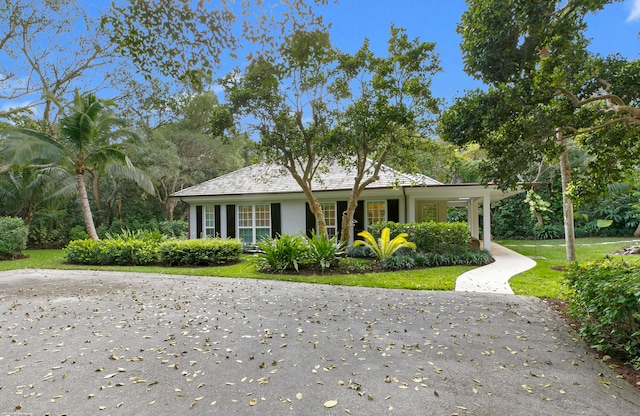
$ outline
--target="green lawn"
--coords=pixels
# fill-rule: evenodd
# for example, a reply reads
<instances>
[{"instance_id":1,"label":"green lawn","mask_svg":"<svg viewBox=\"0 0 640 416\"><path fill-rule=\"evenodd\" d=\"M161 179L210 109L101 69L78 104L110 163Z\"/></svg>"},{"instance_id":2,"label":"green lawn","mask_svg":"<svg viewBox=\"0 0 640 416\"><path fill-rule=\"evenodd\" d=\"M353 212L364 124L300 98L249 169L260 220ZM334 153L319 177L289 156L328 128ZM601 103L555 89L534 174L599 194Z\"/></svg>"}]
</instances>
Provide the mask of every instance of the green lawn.
<instances>
[{"instance_id":1,"label":"green lawn","mask_svg":"<svg viewBox=\"0 0 640 416\"><path fill-rule=\"evenodd\" d=\"M233 265L218 267L197 267L121 266L84 266L63 264L64 254L62 250L25 250L27 258L13 261L0 261L0 271L27 268L91 270L109 270L144 273L175 274L203 276L235 277L367 287L433 290L453 290L457 276L474 267L456 266L393 272L314 275L272 274L261 273L256 270L255 256L243 255L241 262ZM566 266L564 240L533 241L529 240L505 240L498 243L524 255L532 257L538 263L534 268L511 279L510 284L516 294L540 297L565 298L563 287L563 274L560 268ZM634 240L630 238L589 238L577 240L577 255L579 261L587 261L596 259L633 244Z\"/></svg>"},{"instance_id":2,"label":"green lawn","mask_svg":"<svg viewBox=\"0 0 640 416\"><path fill-rule=\"evenodd\" d=\"M256 270L255 259L252 255L243 255L241 262L233 265L217 267L170 267L148 266L84 266L63 264L64 254L62 250L27 250L23 252L28 258L9 261L0 261L0 271L7 270L30 268L66 269L83 270L109 270L144 273L177 274L203 276L234 277L328 284L365 287L442 290L453 290L455 286L455 281L458 276L474 267L458 266L390 272L341 274L337 275L313 275L271 274L261 273Z\"/></svg>"},{"instance_id":3,"label":"green lawn","mask_svg":"<svg viewBox=\"0 0 640 416\"><path fill-rule=\"evenodd\" d=\"M510 249L532 258L536 261L537 265L533 268L510 279L509 283L516 294L535 296L543 298L557 298L564 299L566 295L563 286L563 273L560 269L567 265L564 240L546 240L542 241L522 240L505 240L496 242ZM631 245L638 241L631 238L582 238L576 240L576 254L579 262L596 260L623 248Z\"/></svg>"}]
</instances>

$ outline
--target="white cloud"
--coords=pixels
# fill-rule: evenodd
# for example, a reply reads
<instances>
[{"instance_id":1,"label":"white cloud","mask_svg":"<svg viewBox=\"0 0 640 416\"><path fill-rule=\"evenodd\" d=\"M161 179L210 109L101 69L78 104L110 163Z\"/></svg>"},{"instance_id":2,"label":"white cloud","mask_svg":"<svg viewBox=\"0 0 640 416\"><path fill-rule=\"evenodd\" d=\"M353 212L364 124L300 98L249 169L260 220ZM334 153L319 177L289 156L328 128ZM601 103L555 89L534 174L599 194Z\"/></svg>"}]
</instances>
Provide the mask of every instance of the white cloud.
<instances>
[{"instance_id":1,"label":"white cloud","mask_svg":"<svg viewBox=\"0 0 640 416\"><path fill-rule=\"evenodd\" d=\"M630 3L630 8L631 10L629 15L626 20L627 22L631 22L636 20L640 20L640 0L632 0Z\"/></svg>"}]
</instances>

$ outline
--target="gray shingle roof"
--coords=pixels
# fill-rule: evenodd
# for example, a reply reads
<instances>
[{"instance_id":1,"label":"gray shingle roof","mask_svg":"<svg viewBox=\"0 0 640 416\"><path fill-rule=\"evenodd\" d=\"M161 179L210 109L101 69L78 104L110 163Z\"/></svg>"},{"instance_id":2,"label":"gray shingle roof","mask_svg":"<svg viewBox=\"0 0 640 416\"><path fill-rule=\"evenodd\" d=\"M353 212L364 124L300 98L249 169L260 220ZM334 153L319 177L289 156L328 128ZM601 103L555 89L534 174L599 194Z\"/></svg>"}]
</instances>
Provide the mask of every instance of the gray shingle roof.
<instances>
[{"instance_id":1,"label":"gray shingle roof","mask_svg":"<svg viewBox=\"0 0 640 416\"><path fill-rule=\"evenodd\" d=\"M278 166L265 163L258 163L179 191L174 194L175 197L206 196L282 193L293 193L302 191L289 172ZM345 168L337 164L331 164L324 170L316 175L313 185L313 191L326 191L349 190L353 187L355 172L355 168ZM408 186L417 186L440 185L443 184L425 175L401 173L387 166L383 166L380 172L380 179L369 185L366 189L389 188Z\"/></svg>"}]
</instances>

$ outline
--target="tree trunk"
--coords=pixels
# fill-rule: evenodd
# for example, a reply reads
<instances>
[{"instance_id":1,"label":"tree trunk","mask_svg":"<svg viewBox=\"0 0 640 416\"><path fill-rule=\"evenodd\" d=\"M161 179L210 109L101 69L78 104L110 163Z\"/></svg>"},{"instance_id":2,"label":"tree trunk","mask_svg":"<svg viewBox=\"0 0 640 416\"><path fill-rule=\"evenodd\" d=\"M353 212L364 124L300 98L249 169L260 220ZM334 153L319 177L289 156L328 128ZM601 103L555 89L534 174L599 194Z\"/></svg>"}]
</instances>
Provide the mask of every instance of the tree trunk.
<instances>
[{"instance_id":1,"label":"tree trunk","mask_svg":"<svg viewBox=\"0 0 640 416\"><path fill-rule=\"evenodd\" d=\"M328 236L326 221L322 207L313 193L310 183L311 182L304 179L309 177L305 174L305 178L301 177L297 171L296 163L291 163L284 166L291 174L294 179L302 189L307 199L311 211L315 217L318 229L316 234L321 235Z\"/></svg>"},{"instance_id":2,"label":"tree trunk","mask_svg":"<svg viewBox=\"0 0 640 416\"><path fill-rule=\"evenodd\" d=\"M541 228L544 227L544 218L542 214L538 210L534 209L533 208L532 212L536 219L537 223Z\"/></svg>"},{"instance_id":3,"label":"tree trunk","mask_svg":"<svg viewBox=\"0 0 640 416\"><path fill-rule=\"evenodd\" d=\"M317 231L317 235L321 235L328 236L326 221L321 205L310 190L304 190L311 210L315 217L318 229Z\"/></svg>"},{"instance_id":4,"label":"tree trunk","mask_svg":"<svg viewBox=\"0 0 640 416\"><path fill-rule=\"evenodd\" d=\"M94 240L99 240L95 227L93 220L88 198L87 191L84 180L84 177L82 173L76 173L77 183L81 206L85 223L86 228L90 238Z\"/></svg>"},{"instance_id":5,"label":"tree trunk","mask_svg":"<svg viewBox=\"0 0 640 416\"><path fill-rule=\"evenodd\" d=\"M367 159L358 160L356 164L358 171L350 196L347 207L347 210L343 213L342 222L342 228L340 240L345 244L349 244L351 237L351 225L355 211L357 207L359 198L362 192L369 184L373 183L379 179L379 172L382 165L386 159L388 151L386 152L375 162L374 171L368 178L364 179L364 174L366 167Z\"/></svg>"},{"instance_id":6,"label":"tree trunk","mask_svg":"<svg viewBox=\"0 0 640 416\"><path fill-rule=\"evenodd\" d=\"M351 193L350 198L348 202L347 209L343 214L342 219L342 228L341 232L340 241L345 244L349 244L351 237L351 228L354 214L358 204L358 200L360 193L358 191L356 195L355 188Z\"/></svg>"},{"instance_id":7,"label":"tree trunk","mask_svg":"<svg viewBox=\"0 0 640 416\"><path fill-rule=\"evenodd\" d=\"M640 237L640 222L637 227L636 228L636 229L633 234L634 237Z\"/></svg>"},{"instance_id":8,"label":"tree trunk","mask_svg":"<svg viewBox=\"0 0 640 416\"><path fill-rule=\"evenodd\" d=\"M569 263L576 260L575 236L574 229L574 222L573 203L568 194L568 188L571 183L571 168L569 163L568 150L568 145L563 141L562 134L559 130L557 134L558 139L562 141L564 148L560 158L560 166L562 187L563 212L565 233L566 253L566 258Z\"/></svg>"},{"instance_id":9,"label":"tree trunk","mask_svg":"<svg viewBox=\"0 0 640 416\"><path fill-rule=\"evenodd\" d=\"M174 198L170 198L167 202L165 206L166 209L165 212L166 217L167 221L173 221L174 215L174 211L178 201Z\"/></svg>"}]
</instances>

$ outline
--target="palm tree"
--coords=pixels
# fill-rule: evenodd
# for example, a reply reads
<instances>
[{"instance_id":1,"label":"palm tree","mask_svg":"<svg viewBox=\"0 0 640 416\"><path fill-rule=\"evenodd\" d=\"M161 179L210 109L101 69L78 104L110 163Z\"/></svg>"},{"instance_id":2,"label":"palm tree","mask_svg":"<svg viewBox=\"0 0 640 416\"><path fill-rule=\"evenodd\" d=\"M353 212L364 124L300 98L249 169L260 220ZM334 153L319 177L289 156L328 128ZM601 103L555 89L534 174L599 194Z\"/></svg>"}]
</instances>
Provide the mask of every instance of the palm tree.
<instances>
[{"instance_id":1,"label":"palm tree","mask_svg":"<svg viewBox=\"0 0 640 416\"><path fill-rule=\"evenodd\" d=\"M97 197L97 181L101 174L105 173L122 176L133 180L145 191L153 194L153 186L145 174L134 167L124 151L125 140L129 138L139 142L139 137L134 133L124 128L125 121L115 117L113 112L108 106L109 102L98 100L93 93L81 94L76 91L70 113L61 118L57 138L34 130L11 128L2 130L0 134L10 139L5 145L3 151L10 155L9 159L13 165L44 167L62 167L75 176L76 186L87 231L91 239L98 239L89 202L85 181L87 172L92 176L94 193Z\"/></svg>"},{"instance_id":2,"label":"palm tree","mask_svg":"<svg viewBox=\"0 0 640 416\"><path fill-rule=\"evenodd\" d=\"M59 175L59 170L46 169L44 168L36 169L28 167L18 167L9 171L4 175L0 176L0 208L12 215L21 217L24 221L27 230L29 230L36 214L45 207L50 205L60 197L55 193L58 180L63 178Z\"/></svg>"}]
</instances>

